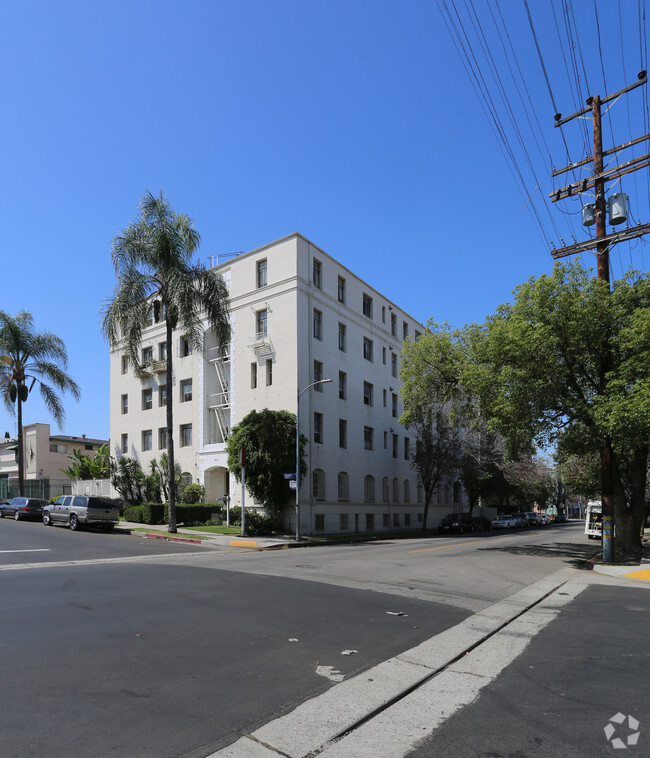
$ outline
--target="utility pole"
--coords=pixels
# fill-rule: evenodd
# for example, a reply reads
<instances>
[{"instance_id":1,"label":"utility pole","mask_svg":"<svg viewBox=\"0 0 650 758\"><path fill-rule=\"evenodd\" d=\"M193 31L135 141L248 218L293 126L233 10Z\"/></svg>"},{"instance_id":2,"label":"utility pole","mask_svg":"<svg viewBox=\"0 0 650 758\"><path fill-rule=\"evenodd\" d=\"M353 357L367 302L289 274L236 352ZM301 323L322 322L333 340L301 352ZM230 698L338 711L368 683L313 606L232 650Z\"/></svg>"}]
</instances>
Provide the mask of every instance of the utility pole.
<instances>
[{"instance_id":1,"label":"utility pole","mask_svg":"<svg viewBox=\"0 0 650 758\"><path fill-rule=\"evenodd\" d=\"M591 249L596 248L598 279L606 284L605 292L609 296L610 280L609 251L611 246L618 242L647 234L650 230L650 223L608 235L606 225L605 182L622 176L633 171L650 166L650 153L606 171L604 171L603 155L614 154L641 142L650 140L650 134L603 152L601 120L601 104L615 99L637 87L647 84L647 71L641 71L638 75L638 81L601 101L599 94L588 98L586 108L564 119L557 113L554 126L558 127L588 112L592 112L594 153L593 158L594 176L550 193L552 203L593 188L595 193L595 215L596 239L552 250L552 257L556 259ZM612 440L608 435L600 444L600 463L602 510L602 555L604 563L612 563L614 559L615 511ZM599 394L606 394L607 376L611 362L610 346L604 341L600 346ZM552 172L553 177L588 163L587 159Z\"/></svg>"}]
</instances>

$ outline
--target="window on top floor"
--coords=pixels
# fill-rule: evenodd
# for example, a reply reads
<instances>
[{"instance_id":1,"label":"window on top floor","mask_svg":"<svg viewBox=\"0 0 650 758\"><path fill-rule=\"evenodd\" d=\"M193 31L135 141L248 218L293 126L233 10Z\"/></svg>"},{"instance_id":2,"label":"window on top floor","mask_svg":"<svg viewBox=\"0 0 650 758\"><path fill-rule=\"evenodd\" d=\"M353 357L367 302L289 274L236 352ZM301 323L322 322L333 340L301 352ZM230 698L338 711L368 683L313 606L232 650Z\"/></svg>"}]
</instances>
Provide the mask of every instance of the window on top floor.
<instances>
[{"instance_id":1,"label":"window on top floor","mask_svg":"<svg viewBox=\"0 0 650 758\"><path fill-rule=\"evenodd\" d=\"M346 301L346 279L340 276L338 278L338 301L344 305Z\"/></svg>"},{"instance_id":2,"label":"window on top floor","mask_svg":"<svg viewBox=\"0 0 650 758\"><path fill-rule=\"evenodd\" d=\"M313 262L313 270L312 275L314 288L322 289L322 262L314 257Z\"/></svg>"},{"instance_id":3,"label":"window on top floor","mask_svg":"<svg viewBox=\"0 0 650 758\"><path fill-rule=\"evenodd\" d=\"M409 332L408 324L405 320L403 323L403 340L406 340L408 336Z\"/></svg>"},{"instance_id":4,"label":"window on top floor","mask_svg":"<svg viewBox=\"0 0 650 758\"><path fill-rule=\"evenodd\" d=\"M392 313L391 314L391 332L392 336L397 337L397 318L396 314Z\"/></svg>"},{"instance_id":5,"label":"window on top floor","mask_svg":"<svg viewBox=\"0 0 650 758\"><path fill-rule=\"evenodd\" d=\"M256 262L256 278L257 288L267 287L267 259L263 259Z\"/></svg>"},{"instance_id":6,"label":"window on top floor","mask_svg":"<svg viewBox=\"0 0 650 758\"><path fill-rule=\"evenodd\" d=\"M372 297L365 293L363 293L362 298L362 311L363 315L371 319L373 314L373 301Z\"/></svg>"}]
</instances>

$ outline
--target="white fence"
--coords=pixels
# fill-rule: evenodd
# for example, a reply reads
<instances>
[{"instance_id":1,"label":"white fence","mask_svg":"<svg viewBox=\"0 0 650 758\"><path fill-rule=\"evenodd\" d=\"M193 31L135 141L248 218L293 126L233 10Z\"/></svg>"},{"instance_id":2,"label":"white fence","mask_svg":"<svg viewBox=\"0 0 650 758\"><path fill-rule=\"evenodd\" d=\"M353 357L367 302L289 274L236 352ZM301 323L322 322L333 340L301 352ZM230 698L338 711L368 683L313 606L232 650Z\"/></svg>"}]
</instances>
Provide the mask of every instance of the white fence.
<instances>
[{"instance_id":1,"label":"white fence","mask_svg":"<svg viewBox=\"0 0 650 758\"><path fill-rule=\"evenodd\" d=\"M101 480L80 480L71 482L71 488L72 494L83 495L91 495L112 498L119 498L120 496L116 489L112 486L109 479L103 479Z\"/></svg>"}]
</instances>

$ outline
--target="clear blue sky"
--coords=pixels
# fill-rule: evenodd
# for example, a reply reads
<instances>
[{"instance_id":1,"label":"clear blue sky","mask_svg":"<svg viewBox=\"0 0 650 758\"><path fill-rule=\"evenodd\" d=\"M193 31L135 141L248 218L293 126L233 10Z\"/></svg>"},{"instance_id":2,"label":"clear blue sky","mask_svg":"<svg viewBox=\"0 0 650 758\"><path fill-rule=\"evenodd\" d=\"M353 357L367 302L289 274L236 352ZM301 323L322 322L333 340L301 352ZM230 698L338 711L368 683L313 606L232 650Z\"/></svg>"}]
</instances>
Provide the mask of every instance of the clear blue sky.
<instances>
[{"instance_id":1,"label":"clear blue sky","mask_svg":"<svg viewBox=\"0 0 650 758\"><path fill-rule=\"evenodd\" d=\"M289 0L83 2L29 0L4 4L0 10L2 87L0 210L2 217L2 310L31 310L37 327L63 337L70 356L69 372L82 388L80 404L67 397L65 433L109 437L108 348L98 328L101 301L112 292L111 239L135 217L142 193L163 191L177 211L189 213L203 238L199 257L251 249L298 230L424 323L429 317L458 326L487 317L524 279L552 270L550 244L588 236L575 215L580 201L551 206L543 200L552 189L551 166L568 164L523 0L474 0L477 16L472 20L470 3L446 0L330 0L326 3ZM640 34L637 2L608 0L589 0L556 0L528 0L554 99L565 116L582 107L586 94L613 92L634 81L646 56L645 29ZM614 105L612 133L605 127L606 147L649 132L647 94L640 88ZM648 222L648 169L625 181L636 221ZM620 247L611 259L615 277L630 264L645 270L650 259L643 242ZM444 20L459 29L482 90L493 98L492 106L482 106ZM564 127L571 161L584 157L587 121ZM25 406L25 422L53 422L35 396ZM15 431L15 420L1 408L0 433ZM496 122L485 114L493 106Z\"/></svg>"}]
</instances>

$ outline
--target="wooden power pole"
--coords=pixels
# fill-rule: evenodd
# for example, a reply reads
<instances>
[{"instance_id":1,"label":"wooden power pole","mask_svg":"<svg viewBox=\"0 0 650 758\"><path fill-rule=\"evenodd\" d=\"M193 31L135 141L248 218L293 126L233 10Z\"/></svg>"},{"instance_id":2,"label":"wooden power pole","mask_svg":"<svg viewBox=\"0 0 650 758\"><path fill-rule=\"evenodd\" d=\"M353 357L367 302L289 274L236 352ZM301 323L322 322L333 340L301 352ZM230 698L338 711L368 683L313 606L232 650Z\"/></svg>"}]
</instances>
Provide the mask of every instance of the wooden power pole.
<instances>
[{"instance_id":1,"label":"wooden power pole","mask_svg":"<svg viewBox=\"0 0 650 758\"><path fill-rule=\"evenodd\" d=\"M605 155L617 153L639 143L650 141L650 134L603 152L601 121L601 105L617 98L633 89L647 83L647 71L640 71L638 81L602 100L598 95L588 98L586 108L564 119L557 113L555 117L556 128L592 110L594 150L593 161L594 176L555 191L549 195L553 202L584 192L593 187L595 195L596 238L551 251L554 259L596 248L598 279L606 283L606 291L609 295L610 277L609 252L611 247L618 242L647 234L650 230L650 223L607 235L606 223L605 182L620 178L624 175L650 165L650 153L605 171L603 160ZM607 437L601 442L600 455L602 518L603 563L612 563L614 559L615 511L613 465L613 450L611 438ZM600 347L599 394L605 394L611 359L609 345L603 342ZM552 172L553 177L588 163L588 159Z\"/></svg>"}]
</instances>

